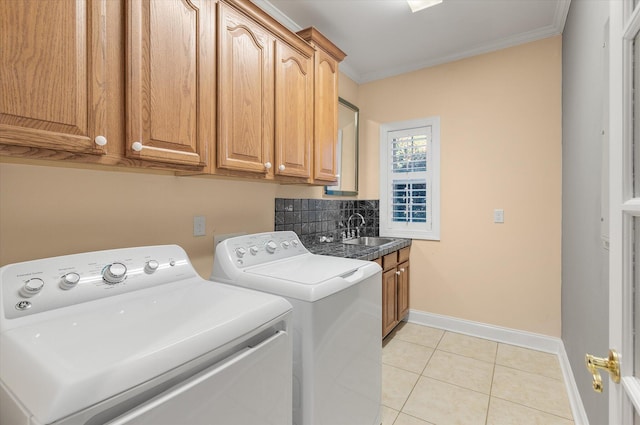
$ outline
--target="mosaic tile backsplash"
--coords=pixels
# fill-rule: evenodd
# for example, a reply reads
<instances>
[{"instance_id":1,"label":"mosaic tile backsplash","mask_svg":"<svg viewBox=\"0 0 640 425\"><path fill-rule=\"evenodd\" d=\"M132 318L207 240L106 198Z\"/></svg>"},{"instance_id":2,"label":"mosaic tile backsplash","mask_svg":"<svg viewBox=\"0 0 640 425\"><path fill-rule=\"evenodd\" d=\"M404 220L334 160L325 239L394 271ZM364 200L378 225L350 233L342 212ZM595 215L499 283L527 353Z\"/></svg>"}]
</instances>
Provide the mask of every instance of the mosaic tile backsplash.
<instances>
[{"instance_id":1,"label":"mosaic tile backsplash","mask_svg":"<svg viewBox=\"0 0 640 425\"><path fill-rule=\"evenodd\" d=\"M342 235L347 229L347 221L352 214L359 213L365 218L365 225L359 227L359 236L379 236L379 200L337 200L315 199L297 199L275 198L275 231L286 230L294 231L305 245L318 243L322 237L329 237L337 241L341 240ZM356 216L351 220L351 228L361 223L361 219Z\"/></svg>"}]
</instances>

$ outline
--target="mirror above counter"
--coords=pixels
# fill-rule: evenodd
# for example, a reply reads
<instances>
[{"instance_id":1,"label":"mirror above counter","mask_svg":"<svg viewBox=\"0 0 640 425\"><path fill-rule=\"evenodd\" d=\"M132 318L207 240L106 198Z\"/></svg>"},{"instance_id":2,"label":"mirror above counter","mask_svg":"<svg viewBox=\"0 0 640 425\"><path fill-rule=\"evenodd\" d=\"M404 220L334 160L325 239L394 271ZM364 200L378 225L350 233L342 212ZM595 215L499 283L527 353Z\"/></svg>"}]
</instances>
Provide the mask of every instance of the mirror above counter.
<instances>
[{"instance_id":1,"label":"mirror above counter","mask_svg":"<svg viewBox=\"0 0 640 425\"><path fill-rule=\"evenodd\" d=\"M339 98L338 109L338 137L336 167L338 171L336 184L329 186L325 186L325 194L339 196L355 196L358 192L358 160L359 108L346 100Z\"/></svg>"}]
</instances>

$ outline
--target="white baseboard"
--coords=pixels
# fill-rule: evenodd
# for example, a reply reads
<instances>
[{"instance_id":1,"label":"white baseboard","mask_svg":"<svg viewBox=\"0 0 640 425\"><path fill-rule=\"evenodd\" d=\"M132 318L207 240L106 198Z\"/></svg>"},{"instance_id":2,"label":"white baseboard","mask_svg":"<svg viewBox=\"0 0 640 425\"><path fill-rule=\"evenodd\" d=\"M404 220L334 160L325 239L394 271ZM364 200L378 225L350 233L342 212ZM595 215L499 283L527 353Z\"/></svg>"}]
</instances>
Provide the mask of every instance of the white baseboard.
<instances>
[{"instance_id":1,"label":"white baseboard","mask_svg":"<svg viewBox=\"0 0 640 425\"><path fill-rule=\"evenodd\" d=\"M570 402L575 425L589 425L587 417L562 340L559 338L487 324L415 310L410 310L407 321L413 323L442 329L507 344L514 345L554 354L558 357Z\"/></svg>"}]
</instances>

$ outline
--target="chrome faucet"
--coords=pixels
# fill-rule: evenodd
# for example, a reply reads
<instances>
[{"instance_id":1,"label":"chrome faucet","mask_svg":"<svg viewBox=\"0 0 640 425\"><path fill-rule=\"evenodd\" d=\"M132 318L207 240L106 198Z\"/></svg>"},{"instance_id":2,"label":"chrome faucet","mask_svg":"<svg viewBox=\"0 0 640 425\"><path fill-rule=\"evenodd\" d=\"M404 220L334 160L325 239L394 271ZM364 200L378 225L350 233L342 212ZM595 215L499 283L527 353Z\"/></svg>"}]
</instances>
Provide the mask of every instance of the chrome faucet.
<instances>
[{"instance_id":1,"label":"chrome faucet","mask_svg":"<svg viewBox=\"0 0 640 425\"><path fill-rule=\"evenodd\" d=\"M354 213L348 218L347 223L347 229L346 238L360 237L360 227L365 225L366 221L364 217L359 213ZM351 226L351 222L354 217L359 217L361 221L360 224L355 227L355 236L353 230L350 230Z\"/></svg>"}]
</instances>

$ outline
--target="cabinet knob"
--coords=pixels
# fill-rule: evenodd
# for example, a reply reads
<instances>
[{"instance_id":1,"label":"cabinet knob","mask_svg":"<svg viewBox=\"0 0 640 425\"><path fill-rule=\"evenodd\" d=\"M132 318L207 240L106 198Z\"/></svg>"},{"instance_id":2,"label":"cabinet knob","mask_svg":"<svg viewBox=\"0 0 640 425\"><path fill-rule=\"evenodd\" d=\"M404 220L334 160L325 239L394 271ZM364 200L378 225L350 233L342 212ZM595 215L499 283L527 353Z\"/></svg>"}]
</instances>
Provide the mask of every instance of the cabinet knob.
<instances>
[{"instance_id":1,"label":"cabinet knob","mask_svg":"<svg viewBox=\"0 0 640 425\"><path fill-rule=\"evenodd\" d=\"M268 170L272 168L272 164L270 162L266 162L264 165L265 169Z\"/></svg>"},{"instance_id":2,"label":"cabinet knob","mask_svg":"<svg viewBox=\"0 0 640 425\"><path fill-rule=\"evenodd\" d=\"M402 273L400 271L396 271L395 273L396 275L400 275Z\"/></svg>"},{"instance_id":3,"label":"cabinet knob","mask_svg":"<svg viewBox=\"0 0 640 425\"><path fill-rule=\"evenodd\" d=\"M400 268L400 272L404 273L405 272L405 268Z\"/></svg>"},{"instance_id":4,"label":"cabinet knob","mask_svg":"<svg viewBox=\"0 0 640 425\"><path fill-rule=\"evenodd\" d=\"M134 151L138 152L142 151L143 147L143 145L141 142L137 141L133 143L131 147Z\"/></svg>"},{"instance_id":5,"label":"cabinet knob","mask_svg":"<svg viewBox=\"0 0 640 425\"><path fill-rule=\"evenodd\" d=\"M95 144L99 146L104 146L107 144L107 140L105 136L99 135L94 139Z\"/></svg>"},{"instance_id":6,"label":"cabinet knob","mask_svg":"<svg viewBox=\"0 0 640 425\"><path fill-rule=\"evenodd\" d=\"M284 171L286 167L284 166L286 165L282 164L278 167L279 171Z\"/></svg>"}]
</instances>

